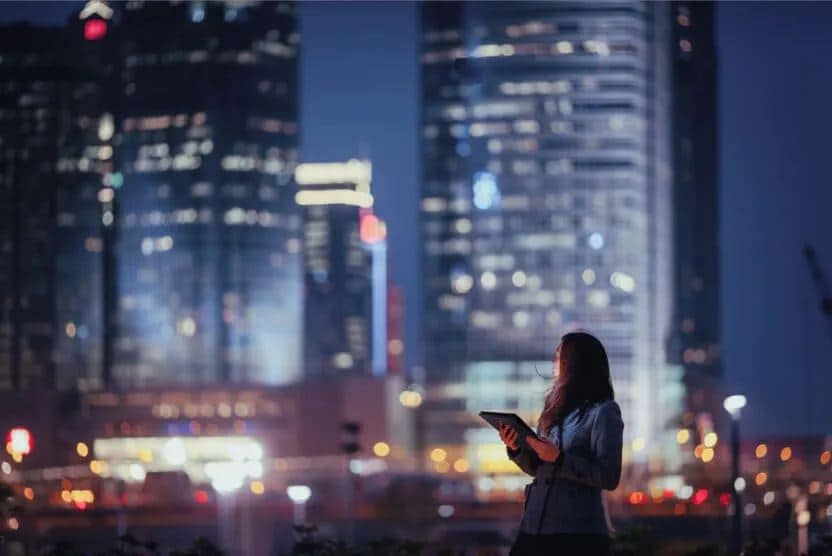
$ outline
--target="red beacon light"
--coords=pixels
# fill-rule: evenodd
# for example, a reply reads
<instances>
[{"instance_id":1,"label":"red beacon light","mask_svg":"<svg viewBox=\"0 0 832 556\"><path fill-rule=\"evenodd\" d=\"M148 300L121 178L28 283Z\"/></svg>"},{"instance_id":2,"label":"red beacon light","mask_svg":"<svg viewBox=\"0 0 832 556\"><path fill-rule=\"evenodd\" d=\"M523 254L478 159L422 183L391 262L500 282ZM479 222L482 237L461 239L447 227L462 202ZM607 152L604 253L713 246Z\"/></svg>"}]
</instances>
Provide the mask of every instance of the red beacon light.
<instances>
[{"instance_id":1,"label":"red beacon light","mask_svg":"<svg viewBox=\"0 0 832 556\"><path fill-rule=\"evenodd\" d=\"M84 24L84 39L90 41L101 40L107 33L107 25L106 21L99 19L89 19Z\"/></svg>"}]
</instances>

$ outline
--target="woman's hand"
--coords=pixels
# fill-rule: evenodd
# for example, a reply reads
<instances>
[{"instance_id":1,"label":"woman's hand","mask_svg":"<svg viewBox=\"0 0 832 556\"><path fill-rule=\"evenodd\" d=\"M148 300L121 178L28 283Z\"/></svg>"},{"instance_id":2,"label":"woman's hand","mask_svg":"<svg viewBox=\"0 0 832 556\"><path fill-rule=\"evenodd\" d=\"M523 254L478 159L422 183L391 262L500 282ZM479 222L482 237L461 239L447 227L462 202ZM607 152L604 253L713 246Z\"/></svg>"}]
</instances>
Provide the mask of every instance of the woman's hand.
<instances>
[{"instance_id":1,"label":"woman's hand","mask_svg":"<svg viewBox=\"0 0 832 556\"><path fill-rule=\"evenodd\" d=\"M500 423L499 433L501 439L508 448L512 450L518 450L519 445L518 440L518 432L508 425Z\"/></svg>"},{"instance_id":2,"label":"woman's hand","mask_svg":"<svg viewBox=\"0 0 832 556\"><path fill-rule=\"evenodd\" d=\"M554 463L560 455L560 449L554 444L546 440L542 440L529 434L527 438L527 442L529 445L543 462Z\"/></svg>"}]
</instances>

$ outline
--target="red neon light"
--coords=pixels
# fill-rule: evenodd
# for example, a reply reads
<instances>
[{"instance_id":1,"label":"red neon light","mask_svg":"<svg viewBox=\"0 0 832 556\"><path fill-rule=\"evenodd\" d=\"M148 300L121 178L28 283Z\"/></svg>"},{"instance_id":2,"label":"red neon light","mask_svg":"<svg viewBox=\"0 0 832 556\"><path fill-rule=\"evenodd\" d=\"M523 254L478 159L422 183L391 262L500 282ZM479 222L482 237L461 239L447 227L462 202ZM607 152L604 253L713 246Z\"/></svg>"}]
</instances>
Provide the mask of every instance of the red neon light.
<instances>
[{"instance_id":1,"label":"red neon light","mask_svg":"<svg viewBox=\"0 0 832 556\"><path fill-rule=\"evenodd\" d=\"M208 501L208 495L206 491L202 490L197 490L195 494L195 498L198 504L206 504Z\"/></svg>"},{"instance_id":2,"label":"red neon light","mask_svg":"<svg viewBox=\"0 0 832 556\"><path fill-rule=\"evenodd\" d=\"M692 502L697 505L701 504L707 500L709 496L709 492L705 489L697 490L693 496Z\"/></svg>"},{"instance_id":3,"label":"red neon light","mask_svg":"<svg viewBox=\"0 0 832 556\"><path fill-rule=\"evenodd\" d=\"M107 25L104 20L96 19L92 19L85 22L84 27L84 36L85 40L92 41L101 39L106 35L107 29Z\"/></svg>"},{"instance_id":4,"label":"red neon light","mask_svg":"<svg viewBox=\"0 0 832 556\"><path fill-rule=\"evenodd\" d=\"M730 504L731 500L731 494L727 493L722 493L719 499L720 503L724 506L728 506Z\"/></svg>"}]
</instances>

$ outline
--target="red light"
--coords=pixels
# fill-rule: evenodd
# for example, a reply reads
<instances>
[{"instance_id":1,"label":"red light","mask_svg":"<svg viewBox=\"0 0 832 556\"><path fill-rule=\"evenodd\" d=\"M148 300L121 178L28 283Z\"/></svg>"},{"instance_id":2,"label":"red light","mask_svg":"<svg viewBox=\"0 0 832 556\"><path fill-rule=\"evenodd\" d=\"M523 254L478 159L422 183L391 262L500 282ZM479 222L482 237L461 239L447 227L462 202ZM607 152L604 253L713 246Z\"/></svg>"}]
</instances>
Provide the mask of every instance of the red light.
<instances>
[{"instance_id":1,"label":"red light","mask_svg":"<svg viewBox=\"0 0 832 556\"><path fill-rule=\"evenodd\" d=\"M719 499L720 503L724 506L728 506L730 504L731 500L731 494L727 493L722 493Z\"/></svg>"},{"instance_id":2,"label":"red light","mask_svg":"<svg viewBox=\"0 0 832 556\"><path fill-rule=\"evenodd\" d=\"M89 41L98 40L105 36L107 31L107 25L104 20L96 19L92 19L85 22L84 27L84 38Z\"/></svg>"},{"instance_id":3,"label":"red light","mask_svg":"<svg viewBox=\"0 0 832 556\"><path fill-rule=\"evenodd\" d=\"M385 239L386 237L386 225L378 217L371 213L363 213L360 218L360 225L359 230L361 240L366 243L376 243Z\"/></svg>"},{"instance_id":4,"label":"red light","mask_svg":"<svg viewBox=\"0 0 832 556\"><path fill-rule=\"evenodd\" d=\"M663 498L666 499L671 499L675 497L675 493L673 490L669 489L665 489L662 494Z\"/></svg>"},{"instance_id":5,"label":"red light","mask_svg":"<svg viewBox=\"0 0 832 556\"><path fill-rule=\"evenodd\" d=\"M82 501L80 502L76 502L75 505L77 509L82 511L86 509L87 507L87 503Z\"/></svg>"},{"instance_id":6,"label":"red light","mask_svg":"<svg viewBox=\"0 0 832 556\"><path fill-rule=\"evenodd\" d=\"M635 491L630 494L628 499L630 504L636 505L645 503L646 499L646 495L640 491Z\"/></svg>"},{"instance_id":7,"label":"red light","mask_svg":"<svg viewBox=\"0 0 832 556\"><path fill-rule=\"evenodd\" d=\"M692 499L692 502L697 505L701 504L707 500L709 496L708 490L704 489L700 489L695 492Z\"/></svg>"},{"instance_id":8,"label":"red light","mask_svg":"<svg viewBox=\"0 0 832 556\"><path fill-rule=\"evenodd\" d=\"M29 455L33 449L33 437L29 430L21 427L15 427L8 432L6 438L6 443L7 451L13 454Z\"/></svg>"},{"instance_id":9,"label":"red light","mask_svg":"<svg viewBox=\"0 0 832 556\"><path fill-rule=\"evenodd\" d=\"M200 504L204 504L208 503L208 495L206 491L204 490L197 490L195 494L195 498L196 502Z\"/></svg>"}]
</instances>

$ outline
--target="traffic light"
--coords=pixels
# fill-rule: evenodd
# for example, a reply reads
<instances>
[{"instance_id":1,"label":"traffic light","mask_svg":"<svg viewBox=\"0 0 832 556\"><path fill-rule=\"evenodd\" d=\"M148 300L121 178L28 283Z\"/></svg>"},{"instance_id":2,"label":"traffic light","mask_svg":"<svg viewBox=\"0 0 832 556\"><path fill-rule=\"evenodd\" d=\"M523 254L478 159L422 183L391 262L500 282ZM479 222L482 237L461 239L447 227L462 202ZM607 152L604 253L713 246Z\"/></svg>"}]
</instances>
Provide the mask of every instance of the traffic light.
<instances>
[{"instance_id":1,"label":"traffic light","mask_svg":"<svg viewBox=\"0 0 832 556\"><path fill-rule=\"evenodd\" d=\"M360 423L351 421L346 421L341 424L342 434L342 441L341 448L344 453L348 455L352 455L360 451L361 447L358 441L358 434L360 433L361 427Z\"/></svg>"}]
</instances>

